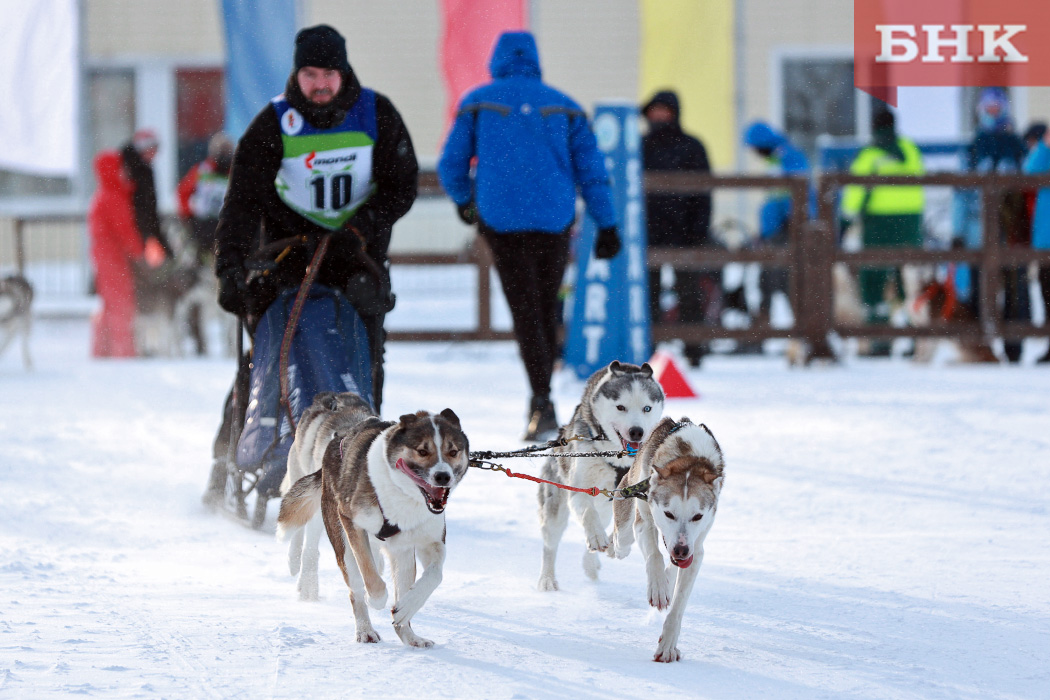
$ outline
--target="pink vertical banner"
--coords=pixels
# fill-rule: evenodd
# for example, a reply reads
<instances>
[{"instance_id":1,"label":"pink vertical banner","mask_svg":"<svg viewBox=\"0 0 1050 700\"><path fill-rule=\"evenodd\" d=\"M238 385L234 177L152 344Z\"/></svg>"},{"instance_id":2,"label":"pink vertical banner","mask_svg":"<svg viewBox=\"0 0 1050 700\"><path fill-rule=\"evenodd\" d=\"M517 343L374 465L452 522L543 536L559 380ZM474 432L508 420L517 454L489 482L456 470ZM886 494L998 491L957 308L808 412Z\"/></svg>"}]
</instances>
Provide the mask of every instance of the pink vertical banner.
<instances>
[{"instance_id":1,"label":"pink vertical banner","mask_svg":"<svg viewBox=\"0 0 1050 700\"><path fill-rule=\"evenodd\" d=\"M451 125L459 101L467 91L490 80L488 64L496 39L504 31L527 29L526 10L526 0L441 0L444 29L441 47L441 60L447 98L446 129Z\"/></svg>"}]
</instances>

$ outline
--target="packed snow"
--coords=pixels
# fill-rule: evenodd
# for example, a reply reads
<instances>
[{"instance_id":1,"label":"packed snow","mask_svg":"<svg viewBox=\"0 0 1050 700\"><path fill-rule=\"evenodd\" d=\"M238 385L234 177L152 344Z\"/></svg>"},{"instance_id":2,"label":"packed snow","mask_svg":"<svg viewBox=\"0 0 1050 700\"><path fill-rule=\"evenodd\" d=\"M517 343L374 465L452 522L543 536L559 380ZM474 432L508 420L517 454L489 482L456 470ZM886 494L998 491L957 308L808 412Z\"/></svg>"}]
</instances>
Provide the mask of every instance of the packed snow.
<instances>
[{"instance_id":1,"label":"packed snow","mask_svg":"<svg viewBox=\"0 0 1050 700\"><path fill-rule=\"evenodd\" d=\"M86 319L38 321L32 345L36 368L27 373L11 348L0 362L0 698L60 698L543 698L1041 698L1050 691L1050 366L917 366L899 359L857 359L838 367L791 370L778 356L713 357L687 375L701 397L669 401L666 413L707 423L726 452L726 483L700 575L684 619L678 664L652 662L663 616L646 603L643 565L637 548L623 562L604 558L599 583L584 578L582 529L572 522L560 548L558 593L536 591L541 549L534 483L472 469L449 501L445 579L414 621L416 632L437 642L429 651L404 647L384 613L371 612L382 643L356 644L348 596L327 542L321 552L321 602L300 603L282 544L274 536L275 501L261 533L206 511L200 504L219 410L234 369L231 359L91 361ZM459 414L474 449L517 449L527 401L525 378L513 344L393 344L388 349L385 415L450 407ZM554 390L559 416L568 419L583 382L562 372ZM513 469L538 475L539 460L514 460Z\"/></svg>"}]
</instances>

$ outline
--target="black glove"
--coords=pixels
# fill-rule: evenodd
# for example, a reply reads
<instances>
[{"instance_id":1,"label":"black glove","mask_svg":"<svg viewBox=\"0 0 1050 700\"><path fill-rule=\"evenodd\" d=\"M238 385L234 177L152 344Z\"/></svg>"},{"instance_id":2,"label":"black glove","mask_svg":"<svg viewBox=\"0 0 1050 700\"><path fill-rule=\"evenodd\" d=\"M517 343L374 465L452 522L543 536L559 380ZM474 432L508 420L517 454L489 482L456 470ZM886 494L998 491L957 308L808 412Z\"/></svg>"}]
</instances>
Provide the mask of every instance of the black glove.
<instances>
[{"instance_id":1,"label":"black glove","mask_svg":"<svg viewBox=\"0 0 1050 700\"><path fill-rule=\"evenodd\" d=\"M475 202L471 201L463 205L457 205L457 212L460 219L466 224L472 226L477 224L478 220L478 211Z\"/></svg>"},{"instance_id":2,"label":"black glove","mask_svg":"<svg viewBox=\"0 0 1050 700\"><path fill-rule=\"evenodd\" d=\"M622 246L615 226L599 229L595 249L595 256L599 259L610 259L616 256Z\"/></svg>"},{"instance_id":3,"label":"black glove","mask_svg":"<svg viewBox=\"0 0 1050 700\"><path fill-rule=\"evenodd\" d=\"M244 273L237 269L228 269L221 274L219 281L219 289L218 302L223 309L237 316L243 316L247 313L248 289Z\"/></svg>"}]
</instances>

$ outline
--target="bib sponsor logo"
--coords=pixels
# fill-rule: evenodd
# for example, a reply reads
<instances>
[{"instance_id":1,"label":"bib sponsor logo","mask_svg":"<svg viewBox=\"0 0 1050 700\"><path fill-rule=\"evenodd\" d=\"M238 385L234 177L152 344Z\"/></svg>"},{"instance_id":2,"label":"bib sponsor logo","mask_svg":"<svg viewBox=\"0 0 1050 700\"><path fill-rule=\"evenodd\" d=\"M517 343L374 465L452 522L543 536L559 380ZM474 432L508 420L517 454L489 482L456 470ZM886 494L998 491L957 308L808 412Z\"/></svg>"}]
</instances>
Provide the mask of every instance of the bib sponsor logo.
<instances>
[{"instance_id":1,"label":"bib sponsor logo","mask_svg":"<svg viewBox=\"0 0 1050 700\"><path fill-rule=\"evenodd\" d=\"M288 135L297 135L303 128L304 124L304 120L300 113L295 108L289 108L282 117L281 122L281 126L284 133Z\"/></svg>"}]
</instances>

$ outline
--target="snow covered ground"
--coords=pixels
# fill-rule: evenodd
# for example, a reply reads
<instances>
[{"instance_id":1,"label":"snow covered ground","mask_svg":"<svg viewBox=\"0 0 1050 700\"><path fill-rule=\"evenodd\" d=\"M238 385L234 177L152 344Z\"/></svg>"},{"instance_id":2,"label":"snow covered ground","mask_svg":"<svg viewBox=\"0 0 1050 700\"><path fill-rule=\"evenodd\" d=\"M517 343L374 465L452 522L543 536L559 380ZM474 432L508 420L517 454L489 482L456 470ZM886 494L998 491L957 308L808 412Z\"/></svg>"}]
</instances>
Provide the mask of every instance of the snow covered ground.
<instances>
[{"instance_id":1,"label":"snow covered ground","mask_svg":"<svg viewBox=\"0 0 1050 700\"><path fill-rule=\"evenodd\" d=\"M663 616L646 606L642 561L636 549L625 561L604 560L600 583L587 582L580 567L581 529L571 524L559 557L560 593L537 592L540 546L533 484L473 469L449 503L446 578L415 621L415 630L438 643L426 652L402 647L384 615L373 613L381 644L355 644L348 598L327 545L322 553L321 603L300 603L273 528L276 503L261 534L205 512L198 501L210 462L210 444L234 363L225 359L92 361L87 358L87 323L75 320L38 322L33 347L37 368L26 374L11 349L0 360L0 698L336 698L514 698L1046 698L1050 689L1050 367L916 367L899 360L858 360L845 367L792 371L776 358L716 357L689 375L702 398L669 402L668 413L707 423L726 451L727 475L721 507L683 627L682 662L668 666L651 662ZM386 414L450 406L459 414L475 449L516 449L526 401L524 376L513 345L394 345L389 348ZM560 416L567 418L582 383L559 375L556 396ZM515 461L513 468L538 474L539 464Z\"/></svg>"}]
</instances>

